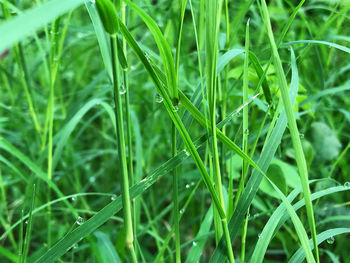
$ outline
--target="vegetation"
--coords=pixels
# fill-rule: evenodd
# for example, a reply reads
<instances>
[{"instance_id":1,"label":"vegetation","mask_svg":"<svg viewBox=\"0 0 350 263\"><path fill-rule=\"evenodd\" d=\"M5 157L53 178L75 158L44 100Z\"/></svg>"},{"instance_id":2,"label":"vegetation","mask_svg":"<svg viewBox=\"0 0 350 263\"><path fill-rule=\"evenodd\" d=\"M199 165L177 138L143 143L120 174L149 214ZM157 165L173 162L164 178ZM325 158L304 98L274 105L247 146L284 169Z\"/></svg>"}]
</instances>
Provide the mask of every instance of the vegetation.
<instances>
[{"instance_id":1,"label":"vegetation","mask_svg":"<svg viewBox=\"0 0 350 263\"><path fill-rule=\"evenodd\" d=\"M253 262L350 262L350 214L349 143L350 133L349 64L350 2L346 0L273 1L183 0L179 1L155 0L74 0L22 1L0 0L0 93L0 262Z\"/></svg>"}]
</instances>

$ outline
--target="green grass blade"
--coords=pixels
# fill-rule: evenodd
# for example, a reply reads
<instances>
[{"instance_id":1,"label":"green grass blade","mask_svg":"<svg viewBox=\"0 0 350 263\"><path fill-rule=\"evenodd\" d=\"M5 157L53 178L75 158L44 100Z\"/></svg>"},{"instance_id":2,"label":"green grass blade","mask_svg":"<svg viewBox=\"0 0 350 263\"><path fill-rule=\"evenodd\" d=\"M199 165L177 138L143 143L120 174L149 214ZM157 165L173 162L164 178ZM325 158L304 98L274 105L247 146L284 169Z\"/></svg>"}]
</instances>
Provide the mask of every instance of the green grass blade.
<instances>
[{"instance_id":1,"label":"green grass blade","mask_svg":"<svg viewBox=\"0 0 350 263\"><path fill-rule=\"evenodd\" d=\"M64 254L71 247L85 237L93 232L115 214L122 209L122 199L120 195L116 199L102 209L96 214L84 223L75 229L60 240L47 252L36 262L39 263L44 263L53 261ZM130 199L134 198L142 194L160 178L165 175L181 163L188 157L185 152L180 152L177 156L172 158L162 165L157 169L140 182L130 188Z\"/></svg>"},{"instance_id":2,"label":"green grass blade","mask_svg":"<svg viewBox=\"0 0 350 263\"><path fill-rule=\"evenodd\" d=\"M325 241L326 240L330 240L330 242L334 242L334 236L340 235L343 234L349 234L350 232L350 228L333 228L335 229L330 229L323 232L317 235L318 245ZM300 263L304 261L305 256L302 250L300 248L292 257L289 261L289 263ZM310 245L313 249L313 240L310 240Z\"/></svg>"},{"instance_id":3,"label":"green grass blade","mask_svg":"<svg viewBox=\"0 0 350 263\"><path fill-rule=\"evenodd\" d=\"M262 179L262 175L257 171L259 170L254 170L246 185L245 189L242 195L235 211L229 223L230 235L233 242L237 236L242 222L247 211L250 205L253 200L255 195L259 188L260 183ZM258 161L257 166L261 168L265 173L268 168L270 163L273 158L278 147L280 143L285 130L287 126L287 120L286 115L284 109L281 114L278 118L276 125L274 126L271 134L268 138L264 145L262 152ZM223 240L221 240L218 246L215 250L209 262L222 262L225 258L225 250ZM298 87L298 82L292 81L291 89L290 90L292 103L294 104L296 98Z\"/></svg>"},{"instance_id":4,"label":"green grass blade","mask_svg":"<svg viewBox=\"0 0 350 263\"><path fill-rule=\"evenodd\" d=\"M148 15L140 8L132 2L128 0L123 0L126 4L136 12L144 21L151 32L156 42L161 56L163 61L163 65L165 70L165 74L167 79L167 86L171 95L171 98L177 98L177 79L175 69L174 59L173 59L170 48L167 42L159 28L152 18Z\"/></svg>"},{"instance_id":5,"label":"green grass blade","mask_svg":"<svg viewBox=\"0 0 350 263\"><path fill-rule=\"evenodd\" d=\"M0 35L5 36L0 43L0 53L2 53L5 49L10 47L21 40L30 35L37 30L44 26L48 23L52 21L59 16L77 7L82 4L85 0L52 0L36 7L30 10L23 12L21 15L1 24L0 27Z\"/></svg>"},{"instance_id":6,"label":"green grass blade","mask_svg":"<svg viewBox=\"0 0 350 263\"><path fill-rule=\"evenodd\" d=\"M317 244L316 233L316 228L313 209L311 198L310 189L308 183L308 170L302 146L296 121L294 114L292 105L288 91L288 87L286 79L280 58L274 38L269 15L266 4L265 0L262 0L262 10L265 24L273 54L273 59L275 67L278 80L278 84L280 89L286 114L288 120L289 128L296 157L296 160L302 184L304 197L306 202L306 206L308 222L311 230L312 237L314 240L316 260L319 263L319 256Z\"/></svg>"}]
</instances>

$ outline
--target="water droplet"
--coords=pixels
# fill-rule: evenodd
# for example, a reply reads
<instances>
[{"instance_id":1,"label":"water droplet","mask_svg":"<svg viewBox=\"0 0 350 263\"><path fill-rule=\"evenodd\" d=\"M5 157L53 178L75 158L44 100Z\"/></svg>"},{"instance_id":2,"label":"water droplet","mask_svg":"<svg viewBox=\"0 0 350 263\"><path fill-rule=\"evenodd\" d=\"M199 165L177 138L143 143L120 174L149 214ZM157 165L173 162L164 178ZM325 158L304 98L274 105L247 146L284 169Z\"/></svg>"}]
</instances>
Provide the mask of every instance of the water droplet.
<instances>
[{"instance_id":1,"label":"water droplet","mask_svg":"<svg viewBox=\"0 0 350 263\"><path fill-rule=\"evenodd\" d=\"M78 225L82 225L84 223L84 219L80 216L79 215L76 221L76 222Z\"/></svg>"},{"instance_id":2,"label":"water droplet","mask_svg":"<svg viewBox=\"0 0 350 263\"><path fill-rule=\"evenodd\" d=\"M193 241L192 245L195 246L197 246L197 242L195 241Z\"/></svg>"},{"instance_id":3,"label":"water droplet","mask_svg":"<svg viewBox=\"0 0 350 263\"><path fill-rule=\"evenodd\" d=\"M90 0L91 5L92 4L95 4L95 0Z\"/></svg>"},{"instance_id":4,"label":"water droplet","mask_svg":"<svg viewBox=\"0 0 350 263\"><path fill-rule=\"evenodd\" d=\"M179 108L177 105L175 106L174 107L174 111L177 112Z\"/></svg>"},{"instance_id":5,"label":"water droplet","mask_svg":"<svg viewBox=\"0 0 350 263\"><path fill-rule=\"evenodd\" d=\"M72 197L71 198L71 202L75 202L76 201L76 197L74 196Z\"/></svg>"},{"instance_id":6,"label":"water droplet","mask_svg":"<svg viewBox=\"0 0 350 263\"><path fill-rule=\"evenodd\" d=\"M299 134L299 135L302 140L304 138L304 134L302 133Z\"/></svg>"},{"instance_id":7,"label":"water droplet","mask_svg":"<svg viewBox=\"0 0 350 263\"><path fill-rule=\"evenodd\" d=\"M190 155L189 151L185 149L184 152L186 156L189 156Z\"/></svg>"},{"instance_id":8,"label":"water droplet","mask_svg":"<svg viewBox=\"0 0 350 263\"><path fill-rule=\"evenodd\" d=\"M258 236L259 240L261 237L261 233L259 233Z\"/></svg>"},{"instance_id":9,"label":"water droplet","mask_svg":"<svg viewBox=\"0 0 350 263\"><path fill-rule=\"evenodd\" d=\"M144 54L147 60L149 61L150 59L150 57L147 52L144 52Z\"/></svg>"},{"instance_id":10,"label":"water droplet","mask_svg":"<svg viewBox=\"0 0 350 263\"><path fill-rule=\"evenodd\" d=\"M328 238L327 241L328 244L333 244L335 242L335 238L332 236Z\"/></svg>"},{"instance_id":11,"label":"water droplet","mask_svg":"<svg viewBox=\"0 0 350 263\"><path fill-rule=\"evenodd\" d=\"M191 182L191 186L194 186L195 184L195 182Z\"/></svg>"},{"instance_id":12,"label":"water droplet","mask_svg":"<svg viewBox=\"0 0 350 263\"><path fill-rule=\"evenodd\" d=\"M186 211L184 209L180 209L179 213L182 214Z\"/></svg>"},{"instance_id":13,"label":"water droplet","mask_svg":"<svg viewBox=\"0 0 350 263\"><path fill-rule=\"evenodd\" d=\"M187 189L191 187L190 186L189 184L185 184L187 185L185 186Z\"/></svg>"},{"instance_id":14,"label":"water droplet","mask_svg":"<svg viewBox=\"0 0 350 263\"><path fill-rule=\"evenodd\" d=\"M54 56L53 61L57 61L56 62L59 60L59 56Z\"/></svg>"},{"instance_id":15,"label":"water droplet","mask_svg":"<svg viewBox=\"0 0 350 263\"><path fill-rule=\"evenodd\" d=\"M350 188L350 182L345 182L344 185L344 187L349 188Z\"/></svg>"},{"instance_id":16,"label":"water droplet","mask_svg":"<svg viewBox=\"0 0 350 263\"><path fill-rule=\"evenodd\" d=\"M237 111L234 115L238 117L242 114L238 111L238 113Z\"/></svg>"},{"instance_id":17,"label":"water droplet","mask_svg":"<svg viewBox=\"0 0 350 263\"><path fill-rule=\"evenodd\" d=\"M94 183L96 181L96 177L90 177L89 180L90 183Z\"/></svg>"},{"instance_id":18,"label":"water droplet","mask_svg":"<svg viewBox=\"0 0 350 263\"><path fill-rule=\"evenodd\" d=\"M250 213L249 214L248 212L247 217L250 217Z\"/></svg>"},{"instance_id":19,"label":"water droplet","mask_svg":"<svg viewBox=\"0 0 350 263\"><path fill-rule=\"evenodd\" d=\"M249 129L247 129L243 132L247 135L249 135Z\"/></svg>"},{"instance_id":20,"label":"water droplet","mask_svg":"<svg viewBox=\"0 0 350 263\"><path fill-rule=\"evenodd\" d=\"M111 201L112 201L116 200L117 196L116 195L112 195L111 197Z\"/></svg>"},{"instance_id":21,"label":"water droplet","mask_svg":"<svg viewBox=\"0 0 350 263\"><path fill-rule=\"evenodd\" d=\"M126 89L124 85L125 84L120 84L120 92L119 90L120 95L124 95L126 93Z\"/></svg>"},{"instance_id":22,"label":"water droplet","mask_svg":"<svg viewBox=\"0 0 350 263\"><path fill-rule=\"evenodd\" d=\"M26 226L28 224L28 220L26 220L25 222Z\"/></svg>"},{"instance_id":23,"label":"water droplet","mask_svg":"<svg viewBox=\"0 0 350 263\"><path fill-rule=\"evenodd\" d=\"M78 248L78 244L76 243L73 245L73 249L77 249Z\"/></svg>"},{"instance_id":24,"label":"water droplet","mask_svg":"<svg viewBox=\"0 0 350 263\"><path fill-rule=\"evenodd\" d=\"M156 103L162 103L163 101L163 99L160 94L156 94L156 95L155 99Z\"/></svg>"}]
</instances>

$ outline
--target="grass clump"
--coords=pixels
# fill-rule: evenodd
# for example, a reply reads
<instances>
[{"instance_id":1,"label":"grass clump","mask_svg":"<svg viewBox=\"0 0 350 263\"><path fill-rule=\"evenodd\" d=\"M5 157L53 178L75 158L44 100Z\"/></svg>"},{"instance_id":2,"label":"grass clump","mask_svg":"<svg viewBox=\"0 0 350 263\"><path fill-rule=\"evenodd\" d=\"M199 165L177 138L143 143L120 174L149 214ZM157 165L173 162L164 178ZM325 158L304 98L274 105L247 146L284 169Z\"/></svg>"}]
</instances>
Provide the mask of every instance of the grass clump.
<instances>
[{"instance_id":1,"label":"grass clump","mask_svg":"<svg viewBox=\"0 0 350 263\"><path fill-rule=\"evenodd\" d=\"M233 4L228 0L164 1L97 0L93 1L7 1L0 2L0 34L7 37L0 44L0 205L0 262L11 262L265 262L347 262L350 213L348 198L350 187L348 160L349 138L349 92L348 63L349 5L344 1L238 1Z\"/></svg>"}]
</instances>

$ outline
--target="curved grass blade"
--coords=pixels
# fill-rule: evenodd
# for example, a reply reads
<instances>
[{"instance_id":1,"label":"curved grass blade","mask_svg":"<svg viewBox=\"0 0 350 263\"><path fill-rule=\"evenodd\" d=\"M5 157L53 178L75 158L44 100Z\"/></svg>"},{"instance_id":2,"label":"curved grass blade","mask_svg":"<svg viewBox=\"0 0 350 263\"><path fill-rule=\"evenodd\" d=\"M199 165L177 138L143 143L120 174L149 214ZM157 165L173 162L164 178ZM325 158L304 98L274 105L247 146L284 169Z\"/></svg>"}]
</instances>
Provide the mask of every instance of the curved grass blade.
<instances>
[{"instance_id":1,"label":"curved grass blade","mask_svg":"<svg viewBox=\"0 0 350 263\"><path fill-rule=\"evenodd\" d=\"M268 245L274 235L285 223L289 216L285 213L285 209L284 204L281 204L275 211L272 215L269 220L266 224L256 245L250 261L255 263L263 262L264 256L266 252ZM339 186L335 187L332 187L312 194L311 197L312 200L316 200L322 197L339 192L348 190L350 190L343 186ZM301 186L292 191L292 192L288 197L288 199L291 203L301 191ZM305 200L300 200L293 206L296 211L301 208L305 205Z\"/></svg>"},{"instance_id":2,"label":"curved grass blade","mask_svg":"<svg viewBox=\"0 0 350 263\"><path fill-rule=\"evenodd\" d=\"M316 228L313 209L311 198L310 188L308 184L308 170L303 150L297 125L293 110L292 104L290 98L288 91L288 87L282 64L277 48L273 33L268 10L265 0L261 0L262 7L262 11L266 28L270 42L272 50L274 63L279 86L281 93L284 106L286 113L287 118L292 141L293 147L295 151L295 157L298 168L303 190L304 197L306 202L306 207L308 222L311 230L311 234L314 241L316 260L319 263L319 256L316 237Z\"/></svg>"},{"instance_id":3,"label":"curved grass blade","mask_svg":"<svg viewBox=\"0 0 350 263\"><path fill-rule=\"evenodd\" d=\"M318 245L325 241L326 240L330 239L334 239L334 235L335 236L343 234L350 233L350 228L333 228L335 229L330 229L323 232L317 235ZM302 250L300 248L292 257L289 261L289 263L300 263L304 261L305 256ZM313 250L313 240L311 240L309 241L312 248Z\"/></svg>"},{"instance_id":4,"label":"curved grass blade","mask_svg":"<svg viewBox=\"0 0 350 263\"><path fill-rule=\"evenodd\" d=\"M177 78L176 76L174 60L172 56L170 48L167 42L159 28L152 18L134 3L128 0L123 0L126 4L136 12L142 19L144 21L151 32L156 42L162 59L166 77L167 81L167 86L171 95L171 99L178 99L177 88Z\"/></svg>"},{"instance_id":5,"label":"curved grass blade","mask_svg":"<svg viewBox=\"0 0 350 263\"><path fill-rule=\"evenodd\" d=\"M342 51L350 54L350 48L347 47L342 45L337 44L330 42L318 40L298 40L296 41L292 41L280 44L282 45L280 46L288 46L298 44L316 44L327 45L327 46L335 48Z\"/></svg>"}]
</instances>

